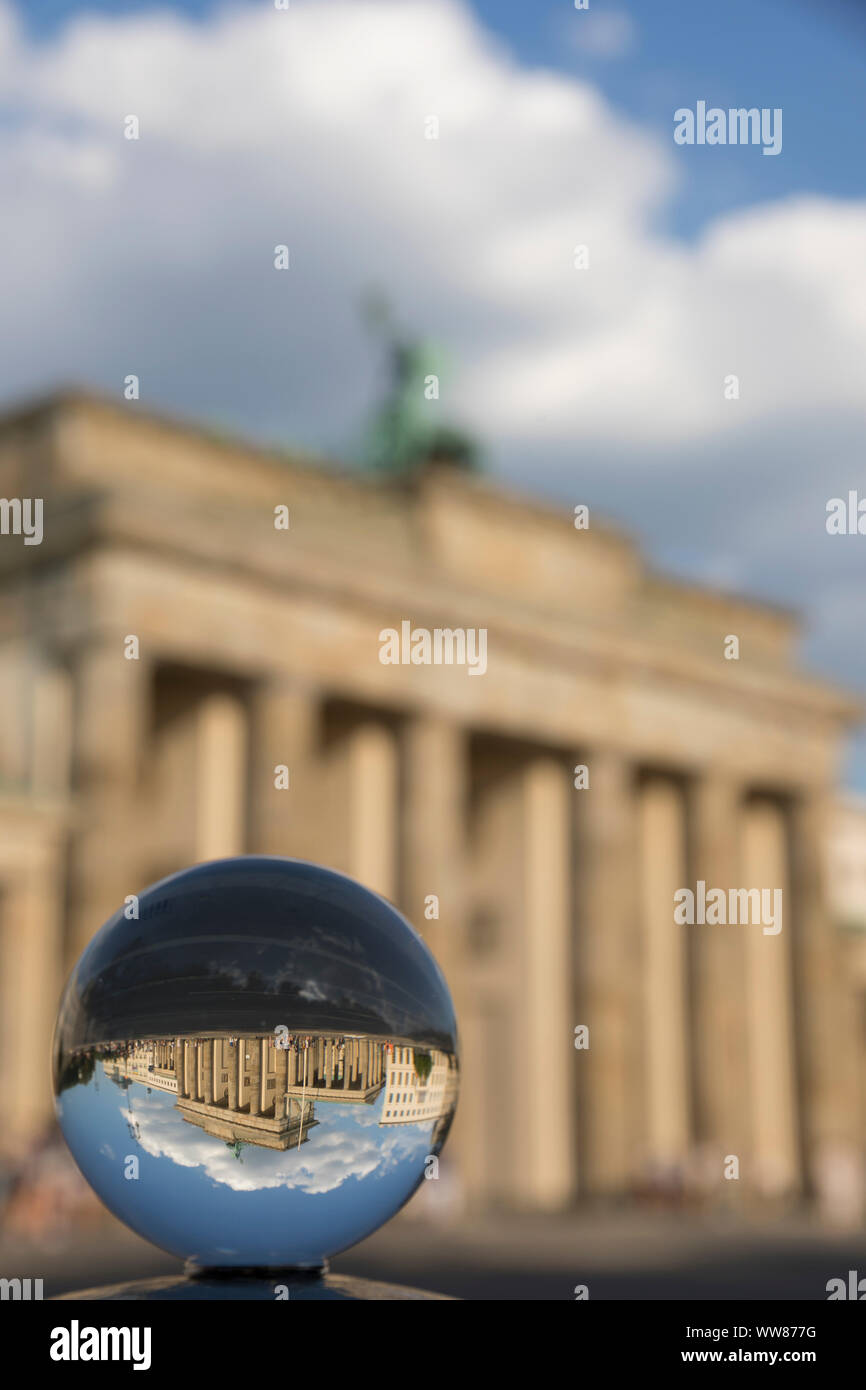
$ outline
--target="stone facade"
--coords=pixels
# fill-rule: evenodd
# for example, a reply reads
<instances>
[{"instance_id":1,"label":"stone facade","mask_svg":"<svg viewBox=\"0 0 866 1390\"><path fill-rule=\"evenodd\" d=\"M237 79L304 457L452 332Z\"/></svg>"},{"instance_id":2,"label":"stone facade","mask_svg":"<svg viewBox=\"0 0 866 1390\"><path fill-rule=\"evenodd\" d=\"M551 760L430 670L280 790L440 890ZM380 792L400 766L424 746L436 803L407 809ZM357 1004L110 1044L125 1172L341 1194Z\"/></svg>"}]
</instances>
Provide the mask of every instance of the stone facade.
<instances>
[{"instance_id":1,"label":"stone facade","mask_svg":"<svg viewBox=\"0 0 866 1390\"><path fill-rule=\"evenodd\" d=\"M461 1103L447 1151L470 1202L556 1208L575 1200L694 1185L722 1201L814 1197L839 1207L840 1173L862 1173L862 980L850 969L827 905L824 856L844 733L861 714L857 702L798 670L791 614L669 581L648 570L631 539L595 522L579 531L569 516L446 469L432 468L410 486L345 475L303 459L278 457L128 408L68 393L0 420L0 496L44 498L43 543L0 536L0 948L2 959L3 1108L13 1137L31 1135L48 1114L48 1042L63 975L102 920L145 884L194 862L246 851L310 858L351 874L399 904L439 958L456 1000L463 1052ZM784 928L675 924L674 893L701 880L714 889L782 888ZM408 620L416 628L487 629L487 672L473 677L464 665L382 664L379 634ZM289 529L275 527L275 508L289 507ZM739 1181L722 1176L731 1156L739 1160ZM725 659L730 636L739 638L739 660Z\"/></svg>"}]
</instances>

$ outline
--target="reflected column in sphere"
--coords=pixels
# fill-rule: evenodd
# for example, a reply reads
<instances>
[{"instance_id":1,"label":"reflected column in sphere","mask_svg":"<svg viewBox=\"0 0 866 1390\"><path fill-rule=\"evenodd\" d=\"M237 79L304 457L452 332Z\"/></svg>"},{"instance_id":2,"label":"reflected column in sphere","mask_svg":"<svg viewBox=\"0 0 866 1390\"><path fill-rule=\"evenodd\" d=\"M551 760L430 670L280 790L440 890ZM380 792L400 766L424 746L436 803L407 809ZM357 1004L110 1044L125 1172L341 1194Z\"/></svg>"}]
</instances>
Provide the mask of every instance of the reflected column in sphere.
<instances>
[{"instance_id":1,"label":"reflected column in sphere","mask_svg":"<svg viewBox=\"0 0 866 1390\"><path fill-rule=\"evenodd\" d=\"M120 911L103 926L80 957L62 998L54 1040L54 1085L59 1123L77 1164L106 1205L140 1235L202 1267L316 1267L387 1221L415 1191L443 1145L456 1105L459 1075L455 1015L444 977L420 937L391 905L343 875L310 864L277 858L244 857L197 866L154 885L139 896L137 920Z\"/></svg>"}]
</instances>

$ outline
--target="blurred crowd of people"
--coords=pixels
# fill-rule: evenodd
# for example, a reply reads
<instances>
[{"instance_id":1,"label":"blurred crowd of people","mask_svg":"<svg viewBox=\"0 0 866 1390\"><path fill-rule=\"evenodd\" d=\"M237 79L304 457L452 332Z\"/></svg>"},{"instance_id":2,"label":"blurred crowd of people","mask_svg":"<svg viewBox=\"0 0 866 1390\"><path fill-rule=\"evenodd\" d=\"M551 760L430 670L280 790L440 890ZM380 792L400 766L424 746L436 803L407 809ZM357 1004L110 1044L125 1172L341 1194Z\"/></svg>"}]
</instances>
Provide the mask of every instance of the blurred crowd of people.
<instances>
[{"instance_id":1,"label":"blurred crowd of people","mask_svg":"<svg viewBox=\"0 0 866 1390\"><path fill-rule=\"evenodd\" d=\"M45 1247L56 1247L79 1238L83 1228L96 1227L109 1218L108 1214L77 1168L63 1140L57 1125L53 1120L27 1149L0 1155L0 1233L5 1238L20 1239Z\"/></svg>"}]
</instances>

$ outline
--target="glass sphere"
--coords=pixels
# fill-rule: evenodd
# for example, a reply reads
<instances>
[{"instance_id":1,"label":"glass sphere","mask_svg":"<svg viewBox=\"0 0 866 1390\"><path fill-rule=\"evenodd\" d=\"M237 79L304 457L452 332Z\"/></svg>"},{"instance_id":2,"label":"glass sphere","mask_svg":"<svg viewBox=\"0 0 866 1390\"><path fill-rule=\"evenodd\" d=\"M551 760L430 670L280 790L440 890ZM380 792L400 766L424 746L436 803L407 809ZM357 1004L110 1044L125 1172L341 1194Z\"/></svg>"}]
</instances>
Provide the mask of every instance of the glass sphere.
<instances>
[{"instance_id":1,"label":"glass sphere","mask_svg":"<svg viewBox=\"0 0 866 1390\"><path fill-rule=\"evenodd\" d=\"M60 1126L77 1164L106 1206L141 1236L200 1267L312 1268L374 1231L404 1204L425 1178L434 1176L455 1108L458 1085L456 1022L445 978L418 934L390 904L347 877L311 864L279 858L249 856L203 864L158 882L120 909L91 940L74 969L61 1001L54 1041L54 1089Z\"/></svg>"}]
</instances>

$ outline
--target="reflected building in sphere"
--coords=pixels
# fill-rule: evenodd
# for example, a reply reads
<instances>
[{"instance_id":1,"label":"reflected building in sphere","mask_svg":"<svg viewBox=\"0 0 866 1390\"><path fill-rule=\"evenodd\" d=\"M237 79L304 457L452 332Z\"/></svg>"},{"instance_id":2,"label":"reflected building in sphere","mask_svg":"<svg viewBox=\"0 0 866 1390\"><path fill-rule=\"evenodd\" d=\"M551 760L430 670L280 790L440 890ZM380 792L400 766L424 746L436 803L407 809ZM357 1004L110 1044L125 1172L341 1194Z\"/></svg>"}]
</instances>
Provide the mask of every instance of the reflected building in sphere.
<instances>
[{"instance_id":1,"label":"reflected building in sphere","mask_svg":"<svg viewBox=\"0 0 866 1390\"><path fill-rule=\"evenodd\" d=\"M119 1084L134 1082L177 1095L177 1110L186 1120L217 1136L285 1148L284 1136L293 1128L296 1138L315 1122L314 1103L372 1104L382 1091L386 1093L379 1125L436 1121L452 1112L458 1088L456 1059L444 1050L369 1039L308 1034L282 1048L274 1036L155 1039L121 1047L117 1057L101 1062L105 1077Z\"/></svg>"},{"instance_id":2,"label":"reflected building in sphere","mask_svg":"<svg viewBox=\"0 0 866 1390\"><path fill-rule=\"evenodd\" d=\"M408 1046L391 1047L384 1084L385 1102L381 1123L386 1125L436 1119L450 1112L457 1083L457 1075L453 1057L437 1048L423 1055Z\"/></svg>"},{"instance_id":3,"label":"reflected building in sphere","mask_svg":"<svg viewBox=\"0 0 866 1390\"><path fill-rule=\"evenodd\" d=\"M467 1204L556 1210L579 1200L659 1194L746 1205L803 1199L858 1219L866 1144L866 970L860 942L836 922L826 879L844 736L861 715L859 702L800 669L791 614L668 579L650 570L633 541L597 520L576 530L571 514L514 497L494 483L433 465L411 481L383 482L258 450L118 404L66 393L0 420L0 495L44 497L44 539L38 547L0 538L0 902L2 1106L11 1143L34 1137L51 1112L44 1059L62 979L96 928L147 885L190 864L242 853L285 855L333 866L398 904L437 957L454 996L462 1038L460 1107L445 1155ZM236 1069L217 1033L204 1039L162 1037L153 1079L175 1074L187 1134L217 1109L222 1124L283 1123L274 1102L304 1087L293 1060L261 1041ZM398 1083L403 1063L320 1037L308 1059L307 1084L320 1126L335 1093L359 1114L381 1102L384 1127L427 1104L442 1073ZM781 889L784 929L675 924L674 893L699 882L723 889ZM382 663L380 634L407 621L418 629L486 629L487 668ZM740 1157L739 1182L720 1177L729 1154Z\"/></svg>"}]
</instances>

